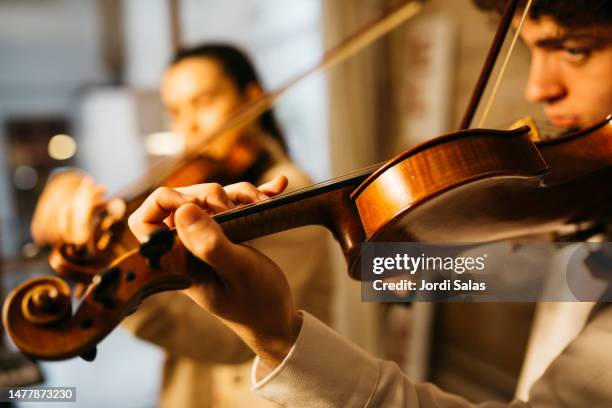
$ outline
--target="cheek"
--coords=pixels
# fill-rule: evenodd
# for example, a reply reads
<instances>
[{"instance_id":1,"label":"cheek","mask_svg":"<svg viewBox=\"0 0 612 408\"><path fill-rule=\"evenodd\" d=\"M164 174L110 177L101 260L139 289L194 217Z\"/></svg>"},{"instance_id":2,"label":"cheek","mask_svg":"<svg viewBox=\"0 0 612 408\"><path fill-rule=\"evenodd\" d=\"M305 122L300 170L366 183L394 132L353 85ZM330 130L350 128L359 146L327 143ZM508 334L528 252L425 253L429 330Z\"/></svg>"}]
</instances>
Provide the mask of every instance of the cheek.
<instances>
[{"instance_id":1,"label":"cheek","mask_svg":"<svg viewBox=\"0 0 612 408\"><path fill-rule=\"evenodd\" d=\"M197 118L199 127L201 130L208 131L220 125L223 121L224 114L222 109L218 106L209 106L209 107L198 110Z\"/></svg>"},{"instance_id":2,"label":"cheek","mask_svg":"<svg viewBox=\"0 0 612 408\"><path fill-rule=\"evenodd\" d=\"M612 74L612 64L600 64L590 64L583 67L566 70L569 90L569 94L572 98L572 105L574 109L593 120L598 120L602 119L608 114L612 112Z\"/></svg>"},{"instance_id":3,"label":"cheek","mask_svg":"<svg viewBox=\"0 0 612 408\"><path fill-rule=\"evenodd\" d=\"M227 98L214 103L204 108L201 108L198 113L198 122L201 129L207 131L211 131L221 126L231 118L239 105L237 101Z\"/></svg>"},{"instance_id":4,"label":"cheek","mask_svg":"<svg viewBox=\"0 0 612 408\"><path fill-rule=\"evenodd\" d=\"M605 115L612 113L612 52L610 52L605 64L601 64L596 74L597 82L593 86L597 93L598 100L601 105L601 108L605 110Z\"/></svg>"}]
</instances>

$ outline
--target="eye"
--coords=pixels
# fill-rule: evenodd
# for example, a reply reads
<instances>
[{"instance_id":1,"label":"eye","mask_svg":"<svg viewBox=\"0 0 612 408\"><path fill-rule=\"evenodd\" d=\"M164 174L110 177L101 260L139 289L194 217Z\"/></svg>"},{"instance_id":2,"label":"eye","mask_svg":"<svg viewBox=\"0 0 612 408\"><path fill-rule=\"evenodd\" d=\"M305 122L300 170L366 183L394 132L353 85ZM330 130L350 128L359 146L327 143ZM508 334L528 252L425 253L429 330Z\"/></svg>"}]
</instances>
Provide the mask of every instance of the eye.
<instances>
[{"instance_id":1,"label":"eye","mask_svg":"<svg viewBox=\"0 0 612 408\"><path fill-rule=\"evenodd\" d=\"M198 96L194 99L194 103L195 107L207 107L211 105L215 102L216 97L216 93L214 89L210 89L205 91L204 91L197 95Z\"/></svg>"},{"instance_id":2,"label":"eye","mask_svg":"<svg viewBox=\"0 0 612 408\"><path fill-rule=\"evenodd\" d=\"M568 47L564 49L564 53L567 60L571 62L580 62L586 60L590 55L590 49L582 47Z\"/></svg>"}]
</instances>

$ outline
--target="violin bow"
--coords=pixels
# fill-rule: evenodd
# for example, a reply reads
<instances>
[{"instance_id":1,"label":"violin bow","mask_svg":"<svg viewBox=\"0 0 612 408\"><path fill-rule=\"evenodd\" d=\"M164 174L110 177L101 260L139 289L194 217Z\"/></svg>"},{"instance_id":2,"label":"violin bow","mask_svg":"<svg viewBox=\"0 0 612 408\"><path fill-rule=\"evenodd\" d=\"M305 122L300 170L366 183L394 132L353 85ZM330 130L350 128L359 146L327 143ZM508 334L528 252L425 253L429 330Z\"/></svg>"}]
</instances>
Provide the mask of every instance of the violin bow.
<instances>
[{"instance_id":1,"label":"violin bow","mask_svg":"<svg viewBox=\"0 0 612 408\"><path fill-rule=\"evenodd\" d=\"M288 81L275 90L268 92L251 102L246 104L228 121L212 132L187 153L172 161L164 162L152 167L141 179L129 186L123 191L141 191L148 186L157 185L174 169L192 160L206 150L211 141L231 131L243 127L270 109L281 96L308 77L320 71L328 69L340 63L419 13L422 9L424 2L423 0L405 2L393 7L386 13L374 20L370 21L333 48L325 53L320 61ZM131 194L120 194L120 196Z\"/></svg>"},{"instance_id":2,"label":"violin bow","mask_svg":"<svg viewBox=\"0 0 612 408\"><path fill-rule=\"evenodd\" d=\"M503 13L494 38L481 71L479 78L476 84L460 125L459 130L464 130L470 128L473 119L489 80L516 11L518 0L508 0ZM488 114L505 70L511 54L515 46L520 30L527 15L531 7L532 0L528 0L525 7L520 21L510 47L507 53L501 70L497 78L497 80L479 124L480 128Z\"/></svg>"}]
</instances>

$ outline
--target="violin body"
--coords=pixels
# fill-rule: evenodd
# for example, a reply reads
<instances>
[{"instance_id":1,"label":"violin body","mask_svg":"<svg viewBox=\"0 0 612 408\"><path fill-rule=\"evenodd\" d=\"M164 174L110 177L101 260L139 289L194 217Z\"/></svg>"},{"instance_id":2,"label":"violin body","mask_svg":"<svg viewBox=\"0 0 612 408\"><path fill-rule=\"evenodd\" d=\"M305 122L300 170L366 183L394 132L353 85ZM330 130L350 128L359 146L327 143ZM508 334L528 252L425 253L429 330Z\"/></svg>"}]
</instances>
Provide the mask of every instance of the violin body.
<instances>
[{"instance_id":1,"label":"violin body","mask_svg":"<svg viewBox=\"0 0 612 408\"><path fill-rule=\"evenodd\" d=\"M593 127L555 140L533 143L528 140L526 127L509 132L468 130L441 137L410 150L388 162L368 178L352 195L361 217L367 240L396 241L399 236L404 240L430 242L478 242L500 240L556 230L565 225L607 216L612 208L612 190L608 184L612 177L612 119L609 118Z\"/></svg>"}]
</instances>

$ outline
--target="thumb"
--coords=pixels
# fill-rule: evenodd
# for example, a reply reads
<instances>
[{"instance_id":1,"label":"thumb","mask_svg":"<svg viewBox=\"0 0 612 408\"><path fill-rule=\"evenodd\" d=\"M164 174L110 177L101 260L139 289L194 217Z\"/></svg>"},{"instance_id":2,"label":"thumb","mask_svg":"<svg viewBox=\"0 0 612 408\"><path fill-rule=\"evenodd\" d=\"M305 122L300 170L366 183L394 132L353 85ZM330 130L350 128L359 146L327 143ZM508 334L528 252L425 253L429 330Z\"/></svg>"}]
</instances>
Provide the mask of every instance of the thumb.
<instances>
[{"instance_id":1,"label":"thumb","mask_svg":"<svg viewBox=\"0 0 612 408\"><path fill-rule=\"evenodd\" d=\"M187 203L179 207L174 216L177 232L180 239L184 246L195 256L205 262L218 272L217 273L225 278L231 278L234 269L241 267L237 265L234 265L239 258L240 247L232 243L224 234L221 228L206 212L196 205L191 203Z\"/></svg>"}]
</instances>

